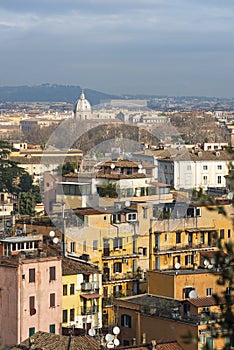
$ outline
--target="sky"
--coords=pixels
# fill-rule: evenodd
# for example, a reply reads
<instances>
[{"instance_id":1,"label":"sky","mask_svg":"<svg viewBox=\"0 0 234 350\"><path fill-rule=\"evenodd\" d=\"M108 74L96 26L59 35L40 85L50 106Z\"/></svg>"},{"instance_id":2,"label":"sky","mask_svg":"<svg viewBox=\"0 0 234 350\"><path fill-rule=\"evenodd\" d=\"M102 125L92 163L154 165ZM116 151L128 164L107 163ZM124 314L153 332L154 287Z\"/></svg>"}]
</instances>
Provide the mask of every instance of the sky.
<instances>
[{"instance_id":1,"label":"sky","mask_svg":"<svg viewBox=\"0 0 234 350\"><path fill-rule=\"evenodd\" d=\"M0 0L0 86L35 85L47 83L74 85L115 94L143 94L180 96L184 95L234 97L234 0L228 0L72 0Z\"/></svg>"}]
</instances>

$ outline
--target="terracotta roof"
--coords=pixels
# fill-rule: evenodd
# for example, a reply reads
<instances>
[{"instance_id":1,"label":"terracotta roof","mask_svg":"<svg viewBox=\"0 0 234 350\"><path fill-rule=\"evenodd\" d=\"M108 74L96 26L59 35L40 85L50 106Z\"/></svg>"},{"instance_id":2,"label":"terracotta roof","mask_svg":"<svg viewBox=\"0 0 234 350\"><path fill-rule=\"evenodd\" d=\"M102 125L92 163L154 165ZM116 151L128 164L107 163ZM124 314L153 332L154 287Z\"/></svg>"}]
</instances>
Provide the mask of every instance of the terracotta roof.
<instances>
[{"instance_id":1,"label":"terracotta roof","mask_svg":"<svg viewBox=\"0 0 234 350\"><path fill-rule=\"evenodd\" d=\"M158 343L156 341L156 350L182 350L183 348L175 341L170 341L172 342ZM146 343L148 344L126 346L122 347L123 346L118 347L119 350L126 350L130 349L139 350L151 350L152 348L152 342L150 343Z\"/></svg>"},{"instance_id":2,"label":"terracotta roof","mask_svg":"<svg viewBox=\"0 0 234 350\"><path fill-rule=\"evenodd\" d=\"M118 160L108 161L102 164L101 166L104 167L109 167L113 164L117 167L125 167L138 168L138 165L139 163L127 160L119 159Z\"/></svg>"},{"instance_id":3,"label":"terracotta roof","mask_svg":"<svg viewBox=\"0 0 234 350\"><path fill-rule=\"evenodd\" d=\"M212 296L208 296L210 297L198 298L191 298L187 299L188 302L193 305L197 307L216 306L214 305L225 304L226 302L226 301L224 297L219 297L218 301L217 299ZM234 300L234 296L231 296L232 300L232 303Z\"/></svg>"},{"instance_id":4,"label":"terracotta roof","mask_svg":"<svg viewBox=\"0 0 234 350\"><path fill-rule=\"evenodd\" d=\"M116 179L129 179L142 178L146 178L146 175L143 173L136 173L128 175L126 174L113 174L115 173L109 174L105 174L101 171L97 173L96 177L99 178Z\"/></svg>"},{"instance_id":5,"label":"terracotta roof","mask_svg":"<svg viewBox=\"0 0 234 350\"><path fill-rule=\"evenodd\" d=\"M62 275L71 275L84 273L85 274L89 274L98 273L99 271L97 267L88 263L81 261L74 260L69 258L64 258L63 256L62 261Z\"/></svg>"},{"instance_id":6,"label":"terracotta roof","mask_svg":"<svg viewBox=\"0 0 234 350\"><path fill-rule=\"evenodd\" d=\"M57 335L45 332L39 331L29 338L31 342L33 342L34 349L41 350L67 350L70 341L70 350L97 350L100 348L98 342L93 338L89 336L76 336L71 338L66 336ZM30 343L28 338L19 345L20 346L5 347L5 350L17 350L22 349L27 350L32 349L32 345Z\"/></svg>"}]
</instances>

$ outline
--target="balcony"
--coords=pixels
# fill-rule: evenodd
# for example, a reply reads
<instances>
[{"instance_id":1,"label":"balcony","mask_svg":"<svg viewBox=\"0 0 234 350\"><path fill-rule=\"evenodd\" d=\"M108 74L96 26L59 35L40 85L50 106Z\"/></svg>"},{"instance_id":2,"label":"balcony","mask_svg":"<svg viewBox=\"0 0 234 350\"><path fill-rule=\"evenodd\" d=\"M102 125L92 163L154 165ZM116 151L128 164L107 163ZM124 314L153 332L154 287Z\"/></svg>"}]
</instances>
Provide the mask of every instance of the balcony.
<instances>
[{"instance_id":1,"label":"balcony","mask_svg":"<svg viewBox=\"0 0 234 350\"><path fill-rule=\"evenodd\" d=\"M91 315L95 314L99 312L99 307L97 306L92 306L90 307L82 307L81 310L81 315Z\"/></svg>"},{"instance_id":2,"label":"balcony","mask_svg":"<svg viewBox=\"0 0 234 350\"><path fill-rule=\"evenodd\" d=\"M81 283L81 291L84 292L91 291L95 291L99 290L99 282L97 281L93 281L95 282L85 282Z\"/></svg>"},{"instance_id":3,"label":"balcony","mask_svg":"<svg viewBox=\"0 0 234 350\"><path fill-rule=\"evenodd\" d=\"M157 246L153 248L154 254L156 254L171 253L176 252L176 253L185 251L202 250L200 251L207 250L212 250L216 247L216 243L214 242L213 242L208 245L209 244L191 243L182 243L174 245L164 245L160 247Z\"/></svg>"},{"instance_id":4,"label":"balcony","mask_svg":"<svg viewBox=\"0 0 234 350\"><path fill-rule=\"evenodd\" d=\"M141 274L137 273L139 272L132 273L134 272L128 272L124 273L116 273L112 275L103 275L103 284L105 284L112 283L116 281L120 282L131 281L135 280L139 278L142 278Z\"/></svg>"}]
</instances>

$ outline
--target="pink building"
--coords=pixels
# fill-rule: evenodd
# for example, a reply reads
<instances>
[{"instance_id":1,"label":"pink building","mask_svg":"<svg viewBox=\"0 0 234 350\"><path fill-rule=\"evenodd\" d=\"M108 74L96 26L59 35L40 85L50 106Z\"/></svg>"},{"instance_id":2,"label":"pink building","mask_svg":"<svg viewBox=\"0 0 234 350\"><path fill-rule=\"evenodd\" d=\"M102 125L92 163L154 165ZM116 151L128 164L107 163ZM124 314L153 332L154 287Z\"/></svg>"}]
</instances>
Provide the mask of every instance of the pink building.
<instances>
[{"instance_id":1,"label":"pink building","mask_svg":"<svg viewBox=\"0 0 234 350\"><path fill-rule=\"evenodd\" d=\"M61 334L62 294L62 288L61 257L47 257L45 252L35 252L35 254L26 255L22 253L11 257L0 257L0 347L7 345L18 344L39 330L52 333Z\"/></svg>"}]
</instances>

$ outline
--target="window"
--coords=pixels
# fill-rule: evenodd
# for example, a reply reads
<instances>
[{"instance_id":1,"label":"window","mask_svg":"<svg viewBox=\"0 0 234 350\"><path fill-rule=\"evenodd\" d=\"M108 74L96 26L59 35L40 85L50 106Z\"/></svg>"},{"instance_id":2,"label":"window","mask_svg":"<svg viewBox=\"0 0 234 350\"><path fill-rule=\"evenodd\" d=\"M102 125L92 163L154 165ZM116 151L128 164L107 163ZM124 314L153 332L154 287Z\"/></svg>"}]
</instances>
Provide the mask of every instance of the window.
<instances>
[{"instance_id":1,"label":"window","mask_svg":"<svg viewBox=\"0 0 234 350\"><path fill-rule=\"evenodd\" d=\"M217 169L220 170L222 170L222 165L217 165Z\"/></svg>"},{"instance_id":2,"label":"window","mask_svg":"<svg viewBox=\"0 0 234 350\"><path fill-rule=\"evenodd\" d=\"M135 213L129 213L127 216L127 220L130 221L136 221L137 219L137 214Z\"/></svg>"},{"instance_id":3,"label":"window","mask_svg":"<svg viewBox=\"0 0 234 350\"><path fill-rule=\"evenodd\" d=\"M108 220L108 216L105 215L104 217L104 221L107 221Z\"/></svg>"},{"instance_id":4,"label":"window","mask_svg":"<svg viewBox=\"0 0 234 350\"><path fill-rule=\"evenodd\" d=\"M226 290L226 294L231 295L232 295L232 287L227 287Z\"/></svg>"},{"instance_id":5,"label":"window","mask_svg":"<svg viewBox=\"0 0 234 350\"><path fill-rule=\"evenodd\" d=\"M35 270L36 269L32 268L30 269L29 270L29 283L31 283L35 282Z\"/></svg>"},{"instance_id":6,"label":"window","mask_svg":"<svg viewBox=\"0 0 234 350\"><path fill-rule=\"evenodd\" d=\"M145 247L143 247L142 252L143 256L147 256L147 248Z\"/></svg>"},{"instance_id":7,"label":"window","mask_svg":"<svg viewBox=\"0 0 234 350\"><path fill-rule=\"evenodd\" d=\"M191 169L191 165L187 165L187 170L190 171Z\"/></svg>"},{"instance_id":8,"label":"window","mask_svg":"<svg viewBox=\"0 0 234 350\"><path fill-rule=\"evenodd\" d=\"M118 272L121 273L122 271L122 263L118 262L114 263L114 273Z\"/></svg>"},{"instance_id":9,"label":"window","mask_svg":"<svg viewBox=\"0 0 234 350\"><path fill-rule=\"evenodd\" d=\"M98 248L98 240L93 240L93 251L97 250Z\"/></svg>"},{"instance_id":10,"label":"window","mask_svg":"<svg viewBox=\"0 0 234 350\"><path fill-rule=\"evenodd\" d=\"M83 240L83 251L86 252L87 247L86 243L86 239L84 242Z\"/></svg>"},{"instance_id":11,"label":"window","mask_svg":"<svg viewBox=\"0 0 234 350\"><path fill-rule=\"evenodd\" d=\"M189 265L193 264L193 255L186 255L185 258L185 265Z\"/></svg>"},{"instance_id":12,"label":"window","mask_svg":"<svg viewBox=\"0 0 234 350\"><path fill-rule=\"evenodd\" d=\"M231 236L231 230L229 228L227 234L228 238L232 237Z\"/></svg>"},{"instance_id":13,"label":"window","mask_svg":"<svg viewBox=\"0 0 234 350\"><path fill-rule=\"evenodd\" d=\"M75 252L76 248L76 243L75 242L71 242L70 245L70 250L73 254Z\"/></svg>"},{"instance_id":14,"label":"window","mask_svg":"<svg viewBox=\"0 0 234 350\"><path fill-rule=\"evenodd\" d=\"M206 349L209 350L213 350L213 337L208 337L207 335L206 340Z\"/></svg>"},{"instance_id":15,"label":"window","mask_svg":"<svg viewBox=\"0 0 234 350\"><path fill-rule=\"evenodd\" d=\"M35 327L31 327L30 329L29 327L29 337L31 337L34 333L35 335Z\"/></svg>"},{"instance_id":16,"label":"window","mask_svg":"<svg viewBox=\"0 0 234 350\"><path fill-rule=\"evenodd\" d=\"M220 229L220 239L224 239L224 229Z\"/></svg>"},{"instance_id":17,"label":"window","mask_svg":"<svg viewBox=\"0 0 234 350\"><path fill-rule=\"evenodd\" d=\"M70 309L70 321L74 321L75 319L75 309L73 308L74 309Z\"/></svg>"},{"instance_id":18,"label":"window","mask_svg":"<svg viewBox=\"0 0 234 350\"><path fill-rule=\"evenodd\" d=\"M205 242L205 236L204 232L201 232L200 235L200 244L204 244Z\"/></svg>"},{"instance_id":19,"label":"window","mask_svg":"<svg viewBox=\"0 0 234 350\"><path fill-rule=\"evenodd\" d=\"M144 207L143 210L143 219L147 219L147 209L149 208Z\"/></svg>"},{"instance_id":20,"label":"window","mask_svg":"<svg viewBox=\"0 0 234 350\"><path fill-rule=\"evenodd\" d=\"M208 170L208 166L207 165L203 165L203 170Z\"/></svg>"},{"instance_id":21,"label":"window","mask_svg":"<svg viewBox=\"0 0 234 350\"><path fill-rule=\"evenodd\" d=\"M115 239L114 237L113 246L114 250L121 249L122 249L122 238L118 237L116 237Z\"/></svg>"},{"instance_id":22,"label":"window","mask_svg":"<svg viewBox=\"0 0 234 350\"><path fill-rule=\"evenodd\" d=\"M189 287L185 287L183 290L184 294L184 298L189 298L190 296L190 292L195 290L195 288L193 287L187 286ZM185 304L187 309L189 309L190 305L189 304Z\"/></svg>"},{"instance_id":23,"label":"window","mask_svg":"<svg viewBox=\"0 0 234 350\"><path fill-rule=\"evenodd\" d=\"M222 176L219 175L217 178L217 183L220 184L222 183Z\"/></svg>"},{"instance_id":24,"label":"window","mask_svg":"<svg viewBox=\"0 0 234 350\"><path fill-rule=\"evenodd\" d=\"M121 214L117 213L119 214L114 214L112 215L112 219L113 223L120 223L121 219Z\"/></svg>"},{"instance_id":25,"label":"window","mask_svg":"<svg viewBox=\"0 0 234 350\"><path fill-rule=\"evenodd\" d=\"M124 314L122 315L121 316L121 326L131 328L131 316L127 315L128 314Z\"/></svg>"},{"instance_id":26,"label":"window","mask_svg":"<svg viewBox=\"0 0 234 350\"><path fill-rule=\"evenodd\" d=\"M75 284L70 284L70 295L74 295L75 293Z\"/></svg>"},{"instance_id":27,"label":"window","mask_svg":"<svg viewBox=\"0 0 234 350\"><path fill-rule=\"evenodd\" d=\"M50 307L55 307L55 293L51 293L50 296Z\"/></svg>"},{"instance_id":28,"label":"window","mask_svg":"<svg viewBox=\"0 0 234 350\"><path fill-rule=\"evenodd\" d=\"M208 179L207 175L204 175L203 178L203 184L206 185L207 183L207 179Z\"/></svg>"},{"instance_id":29,"label":"window","mask_svg":"<svg viewBox=\"0 0 234 350\"><path fill-rule=\"evenodd\" d=\"M165 233L164 240L166 243L168 240L168 234Z\"/></svg>"},{"instance_id":30,"label":"window","mask_svg":"<svg viewBox=\"0 0 234 350\"><path fill-rule=\"evenodd\" d=\"M49 280L51 281L56 279L56 270L55 266L51 267L49 269Z\"/></svg>"},{"instance_id":31,"label":"window","mask_svg":"<svg viewBox=\"0 0 234 350\"><path fill-rule=\"evenodd\" d=\"M68 310L63 310L63 316L62 321L63 323L67 323L68 317Z\"/></svg>"},{"instance_id":32,"label":"window","mask_svg":"<svg viewBox=\"0 0 234 350\"><path fill-rule=\"evenodd\" d=\"M49 332L54 334L55 332L55 324L51 324L49 327Z\"/></svg>"},{"instance_id":33,"label":"window","mask_svg":"<svg viewBox=\"0 0 234 350\"><path fill-rule=\"evenodd\" d=\"M176 232L176 241L177 245L179 243L181 243L181 232Z\"/></svg>"},{"instance_id":34,"label":"window","mask_svg":"<svg viewBox=\"0 0 234 350\"><path fill-rule=\"evenodd\" d=\"M206 296L212 296L212 288L207 288L206 291Z\"/></svg>"},{"instance_id":35,"label":"window","mask_svg":"<svg viewBox=\"0 0 234 350\"><path fill-rule=\"evenodd\" d=\"M63 296L66 296L67 294L67 285L63 285Z\"/></svg>"},{"instance_id":36,"label":"window","mask_svg":"<svg viewBox=\"0 0 234 350\"><path fill-rule=\"evenodd\" d=\"M103 297L106 298L108 297L108 287L103 287Z\"/></svg>"},{"instance_id":37,"label":"window","mask_svg":"<svg viewBox=\"0 0 234 350\"><path fill-rule=\"evenodd\" d=\"M35 296L30 296L29 299L29 303L30 315L32 313L35 308Z\"/></svg>"}]
</instances>

